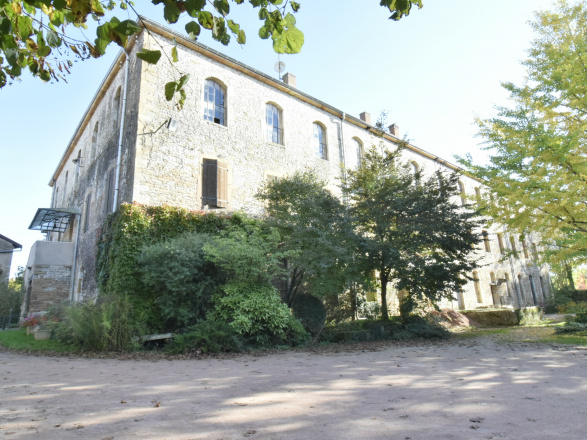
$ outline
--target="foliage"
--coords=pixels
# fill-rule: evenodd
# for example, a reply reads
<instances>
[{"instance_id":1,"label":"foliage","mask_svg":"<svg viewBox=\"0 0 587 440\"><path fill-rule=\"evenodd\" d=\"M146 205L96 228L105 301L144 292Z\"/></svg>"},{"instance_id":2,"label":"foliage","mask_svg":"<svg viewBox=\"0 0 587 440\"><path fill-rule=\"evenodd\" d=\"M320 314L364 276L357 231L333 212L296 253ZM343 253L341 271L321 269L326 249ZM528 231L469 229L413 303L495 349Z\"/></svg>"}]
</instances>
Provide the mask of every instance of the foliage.
<instances>
[{"instance_id":1,"label":"foliage","mask_svg":"<svg viewBox=\"0 0 587 440\"><path fill-rule=\"evenodd\" d=\"M546 257L553 263L568 261L575 264L587 261L587 163L585 159L587 140L587 79L584 68L587 58L587 3L559 0L553 12L538 12L532 26L536 34L527 60L522 63L526 68L526 77L522 87L509 83L502 84L510 94L513 107L498 107L499 115L495 118L478 121L479 133L491 154L489 165L475 165L471 157L458 159L475 176L489 182L491 190L483 199L484 212L497 223L507 225L512 231L539 231L544 240L552 241L556 246L546 249Z\"/></svg>"},{"instance_id":2,"label":"foliage","mask_svg":"<svg viewBox=\"0 0 587 440\"><path fill-rule=\"evenodd\" d=\"M543 311L540 307L527 307L520 309L516 310L518 317L519 325L528 325L537 324L542 321Z\"/></svg>"},{"instance_id":3,"label":"foliage","mask_svg":"<svg viewBox=\"0 0 587 440\"><path fill-rule=\"evenodd\" d=\"M451 334L444 328L427 317L412 316L405 319L393 318L390 320L360 320L337 323L331 323L326 326L320 337L321 341L328 342L350 342L365 341L388 340L402 340L422 338L423 339L447 339Z\"/></svg>"},{"instance_id":4,"label":"foliage","mask_svg":"<svg viewBox=\"0 0 587 440\"><path fill-rule=\"evenodd\" d=\"M24 275L26 268L23 266L19 266L15 277L10 279L8 283L9 287L20 292L22 292L23 287L24 283Z\"/></svg>"},{"instance_id":5,"label":"foliage","mask_svg":"<svg viewBox=\"0 0 587 440\"><path fill-rule=\"evenodd\" d=\"M40 340L35 340L32 335L27 335L24 327L23 329L4 331L0 332L0 346L4 347L8 349L21 350L28 352L47 352L49 351L63 353L73 352L77 351L77 347L66 344L54 339Z\"/></svg>"},{"instance_id":6,"label":"foliage","mask_svg":"<svg viewBox=\"0 0 587 440\"><path fill-rule=\"evenodd\" d=\"M153 300L153 304L164 323L163 328L171 331L191 325L204 318L209 308L214 289L222 282L221 276L213 263L207 260L204 255L203 247L210 239L210 235L188 232L168 241L164 241L145 247L139 259L144 285L157 295Z\"/></svg>"},{"instance_id":7,"label":"foliage","mask_svg":"<svg viewBox=\"0 0 587 440\"><path fill-rule=\"evenodd\" d=\"M233 329L254 345L265 346L284 339L290 322L290 312L287 306L281 302L276 289L269 285L260 285L249 282L232 281L221 287L220 292L212 298L215 306L209 318L210 319L228 322Z\"/></svg>"},{"instance_id":8,"label":"foliage","mask_svg":"<svg viewBox=\"0 0 587 440\"><path fill-rule=\"evenodd\" d=\"M63 79L73 65L72 58L84 59L101 57L111 42L125 49L131 37L142 30L138 23L141 19L130 0L113 1L89 0L0 0L0 89L7 84L7 77L11 79L19 78L26 67L32 75L44 81ZM151 0L163 6L163 16L168 23L177 23L184 12L194 19L185 24L185 30L189 37L196 40L203 28L210 31L213 38L225 45L229 44L233 34L240 45L246 43L246 35L240 25L230 18L230 5L242 5L245 0L216 0L207 2L203 0ZM299 53L304 42L304 35L296 26L296 19L292 13L298 12L301 6L299 2L276 0L249 0L249 4L258 11L258 17L263 23L258 32L260 39L271 39L274 51L278 53ZM380 4L392 12L392 19L397 20L410 12L412 4L422 7L422 0L382 0ZM168 83L165 88L166 96L169 101L176 92L182 95L180 101L186 100L183 87L189 76L179 72L179 79ZM149 63L157 63L161 55L161 50L144 50L136 56ZM91 41L83 32L72 32L76 29L87 29L87 23L90 18L98 23L95 40ZM138 20L120 20L108 12L116 10L128 16L127 8L133 10ZM178 58L177 47L172 47L170 58L175 62Z\"/></svg>"},{"instance_id":9,"label":"foliage","mask_svg":"<svg viewBox=\"0 0 587 440\"><path fill-rule=\"evenodd\" d=\"M295 297L292 303L292 312L294 317L298 318L306 330L311 334L313 338L318 338L325 324L326 316L326 308L320 299L312 295L304 294L300 294Z\"/></svg>"},{"instance_id":10,"label":"foliage","mask_svg":"<svg viewBox=\"0 0 587 440\"><path fill-rule=\"evenodd\" d=\"M452 198L458 198L458 175L454 173L450 175L440 173L425 180L420 170L415 175L410 165L400 162L401 147L393 152L380 153L374 147L364 154L361 167L356 170L348 170L348 180L343 189L351 199L350 209L356 229L362 236L359 264L367 271L378 271L381 291L382 319L388 319L387 300L387 283L393 281L398 291L406 291L409 299L406 305L413 305L419 300L428 299L434 303L443 298L452 298L453 293L462 288L469 278L468 274L478 265L470 256L473 246L480 240L472 231L480 225L476 212L453 203ZM412 309L407 306L403 316Z\"/></svg>"},{"instance_id":11,"label":"foliage","mask_svg":"<svg viewBox=\"0 0 587 440\"><path fill-rule=\"evenodd\" d=\"M20 326L24 328L27 327L35 327L39 325L48 321L48 316L39 314L31 314L21 322Z\"/></svg>"},{"instance_id":12,"label":"foliage","mask_svg":"<svg viewBox=\"0 0 587 440\"><path fill-rule=\"evenodd\" d=\"M0 316L10 316L11 312L13 317L18 316L20 312L21 302L22 301L21 294L21 290L12 286L10 283L5 283L5 279L0 278Z\"/></svg>"},{"instance_id":13,"label":"foliage","mask_svg":"<svg viewBox=\"0 0 587 440\"><path fill-rule=\"evenodd\" d=\"M241 336L228 324L222 321L204 320L187 328L184 333L176 335L167 348L166 351L171 354L179 354L197 351L204 353L237 352L243 350L243 342Z\"/></svg>"},{"instance_id":14,"label":"foliage","mask_svg":"<svg viewBox=\"0 0 587 440\"><path fill-rule=\"evenodd\" d=\"M156 302L160 294L145 284L141 267L139 262L143 249L147 246L175 238L187 232L195 232L214 235L230 226L237 227L256 222L239 214L223 215L212 212L192 211L176 207L164 206L148 206L136 204L123 204L116 213L109 216L102 227L98 245L98 252L96 264L96 278L101 291L120 296L127 296L136 314L148 323L150 332L160 331L166 324L161 316L159 306Z\"/></svg>"},{"instance_id":15,"label":"foliage","mask_svg":"<svg viewBox=\"0 0 587 440\"><path fill-rule=\"evenodd\" d=\"M117 351L132 348L133 337L139 336L140 330L139 324L135 321L132 305L125 296L101 296L96 303L83 303L73 305L64 309L62 319L53 326L53 336L63 343L73 345L83 350L98 351L113 350Z\"/></svg>"},{"instance_id":16,"label":"foliage","mask_svg":"<svg viewBox=\"0 0 587 440\"><path fill-rule=\"evenodd\" d=\"M361 277L353 260L355 253L357 238L346 208L338 198L325 188L325 183L310 172L298 172L290 176L269 181L256 196L266 203L269 224L278 229L282 237L281 249L291 252L291 256L284 262L288 275L288 291L284 301L291 307L296 296L304 290L316 296L337 295L345 291L352 281L360 281Z\"/></svg>"}]
</instances>

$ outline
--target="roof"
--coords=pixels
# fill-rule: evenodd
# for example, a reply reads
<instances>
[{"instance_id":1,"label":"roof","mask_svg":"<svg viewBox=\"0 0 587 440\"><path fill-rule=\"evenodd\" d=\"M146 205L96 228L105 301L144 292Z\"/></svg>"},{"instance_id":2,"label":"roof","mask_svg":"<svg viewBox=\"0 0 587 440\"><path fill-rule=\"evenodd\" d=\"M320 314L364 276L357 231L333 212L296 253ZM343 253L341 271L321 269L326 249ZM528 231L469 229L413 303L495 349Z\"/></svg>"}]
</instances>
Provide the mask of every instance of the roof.
<instances>
[{"instance_id":1,"label":"roof","mask_svg":"<svg viewBox=\"0 0 587 440\"><path fill-rule=\"evenodd\" d=\"M22 249L22 245L16 242L1 234L0 235L0 239L10 243L12 245L14 249Z\"/></svg>"},{"instance_id":2,"label":"roof","mask_svg":"<svg viewBox=\"0 0 587 440\"><path fill-rule=\"evenodd\" d=\"M74 215L78 215L81 213L77 210L72 208L39 208L36 213L28 229L35 230L39 230L42 232L64 232L68 225Z\"/></svg>"},{"instance_id":3,"label":"roof","mask_svg":"<svg viewBox=\"0 0 587 440\"><path fill-rule=\"evenodd\" d=\"M211 48L145 17L139 15L139 24L152 32L170 40L174 39L179 44L264 83L334 115L352 124L371 132L375 132L391 142L397 143L402 142L405 148L417 154L425 157L456 171L465 172L462 168L447 161L412 144L379 129L358 118L354 117L287 84ZM81 133L87 124L114 78L121 68L125 57L125 51L121 50L97 91L91 103L82 118L63 155L61 160L48 185L53 186L55 180L67 158L77 143ZM127 50L131 49L136 43L136 39L131 39ZM468 176L474 180L483 181L473 176Z\"/></svg>"}]
</instances>

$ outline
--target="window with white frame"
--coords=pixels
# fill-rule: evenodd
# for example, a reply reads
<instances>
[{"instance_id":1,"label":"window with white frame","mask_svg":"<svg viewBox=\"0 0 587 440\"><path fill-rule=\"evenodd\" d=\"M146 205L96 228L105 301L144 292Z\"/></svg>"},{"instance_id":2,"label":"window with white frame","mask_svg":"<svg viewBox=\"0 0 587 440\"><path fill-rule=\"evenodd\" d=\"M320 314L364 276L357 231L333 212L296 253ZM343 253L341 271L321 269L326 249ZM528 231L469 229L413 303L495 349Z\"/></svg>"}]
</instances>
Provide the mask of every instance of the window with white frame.
<instances>
[{"instance_id":1,"label":"window with white frame","mask_svg":"<svg viewBox=\"0 0 587 440\"><path fill-rule=\"evenodd\" d=\"M318 123L314 123L313 128L314 136L313 134L315 152L316 156L322 159L328 159L327 154L326 131L322 125Z\"/></svg>"},{"instance_id":2,"label":"window with white frame","mask_svg":"<svg viewBox=\"0 0 587 440\"><path fill-rule=\"evenodd\" d=\"M363 151L363 145L358 139L354 138L352 140L353 148L355 152L356 158L357 169L361 168L362 163Z\"/></svg>"},{"instance_id":3,"label":"window with white frame","mask_svg":"<svg viewBox=\"0 0 587 440\"><path fill-rule=\"evenodd\" d=\"M266 106L266 119L267 141L277 144L282 145L284 144L283 137L283 130L282 111L278 107L273 104L268 103Z\"/></svg>"},{"instance_id":4,"label":"window with white frame","mask_svg":"<svg viewBox=\"0 0 587 440\"><path fill-rule=\"evenodd\" d=\"M225 91L224 87L214 80L209 79L205 81L204 96L204 119L211 122L222 125L226 125L226 118Z\"/></svg>"}]
</instances>

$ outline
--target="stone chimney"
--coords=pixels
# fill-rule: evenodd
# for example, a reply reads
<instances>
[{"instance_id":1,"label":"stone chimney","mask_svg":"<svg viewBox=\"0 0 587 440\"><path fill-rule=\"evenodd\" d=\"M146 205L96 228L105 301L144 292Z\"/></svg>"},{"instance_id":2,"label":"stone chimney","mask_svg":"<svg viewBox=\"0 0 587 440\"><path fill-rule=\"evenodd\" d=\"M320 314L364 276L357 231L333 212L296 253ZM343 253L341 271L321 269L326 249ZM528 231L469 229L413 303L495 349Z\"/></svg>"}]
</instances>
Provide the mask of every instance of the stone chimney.
<instances>
[{"instance_id":1,"label":"stone chimney","mask_svg":"<svg viewBox=\"0 0 587 440\"><path fill-rule=\"evenodd\" d=\"M296 87L296 76L291 73L286 73L283 77L283 82L294 88Z\"/></svg>"},{"instance_id":2,"label":"stone chimney","mask_svg":"<svg viewBox=\"0 0 587 440\"><path fill-rule=\"evenodd\" d=\"M364 112L360 114L360 119L370 125L371 125L371 117L369 113L365 112Z\"/></svg>"},{"instance_id":3,"label":"stone chimney","mask_svg":"<svg viewBox=\"0 0 587 440\"><path fill-rule=\"evenodd\" d=\"M399 137L399 127L396 123L393 124L389 126L389 130L390 134L396 137Z\"/></svg>"}]
</instances>

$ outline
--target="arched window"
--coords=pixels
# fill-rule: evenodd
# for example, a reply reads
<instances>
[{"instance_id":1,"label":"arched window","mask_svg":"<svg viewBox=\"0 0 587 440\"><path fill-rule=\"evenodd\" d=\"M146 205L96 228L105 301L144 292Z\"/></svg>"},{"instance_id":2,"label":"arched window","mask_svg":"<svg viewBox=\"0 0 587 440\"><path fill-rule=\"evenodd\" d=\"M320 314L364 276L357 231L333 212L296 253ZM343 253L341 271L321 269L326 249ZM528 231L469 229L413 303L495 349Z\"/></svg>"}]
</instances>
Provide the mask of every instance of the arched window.
<instances>
[{"instance_id":1,"label":"arched window","mask_svg":"<svg viewBox=\"0 0 587 440\"><path fill-rule=\"evenodd\" d=\"M361 168L363 153L363 145L357 138L353 138L352 141L353 147L354 153L355 151L357 168Z\"/></svg>"},{"instance_id":2,"label":"arched window","mask_svg":"<svg viewBox=\"0 0 587 440\"><path fill-rule=\"evenodd\" d=\"M458 183L458 188L461 201L461 205L464 206L466 203L466 197L465 186L463 182L459 180Z\"/></svg>"},{"instance_id":3,"label":"arched window","mask_svg":"<svg viewBox=\"0 0 587 440\"><path fill-rule=\"evenodd\" d=\"M67 194L68 176L68 170L65 175L64 185L63 196L63 201L62 206L66 207L67 206L66 202Z\"/></svg>"},{"instance_id":4,"label":"arched window","mask_svg":"<svg viewBox=\"0 0 587 440\"><path fill-rule=\"evenodd\" d=\"M97 155L98 132L99 128L99 122L96 122L93 132L92 137L92 144L91 149L90 160L93 160ZM81 157L81 153L80 151L80 156L78 157Z\"/></svg>"},{"instance_id":5,"label":"arched window","mask_svg":"<svg viewBox=\"0 0 587 440\"><path fill-rule=\"evenodd\" d=\"M114 128L116 129L118 126L120 115L121 90L121 87L119 86L116 92L113 100L112 115Z\"/></svg>"},{"instance_id":6,"label":"arched window","mask_svg":"<svg viewBox=\"0 0 587 440\"><path fill-rule=\"evenodd\" d=\"M268 103L266 106L266 118L267 140L269 142L282 145L284 144L283 139L283 128L282 113L279 108L272 104Z\"/></svg>"},{"instance_id":7,"label":"arched window","mask_svg":"<svg viewBox=\"0 0 587 440\"><path fill-rule=\"evenodd\" d=\"M410 164L412 168L415 177L415 181L419 186L420 182L420 167L418 163L414 161L411 161Z\"/></svg>"},{"instance_id":8,"label":"arched window","mask_svg":"<svg viewBox=\"0 0 587 440\"><path fill-rule=\"evenodd\" d=\"M225 89L216 81L209 79L205 81L204 96L204 119L208 121L222 125L226 125Z\"/></svg>"},{"instance_id":9,"label":"arched window","mask_svg":"<svg viewBox=\"0 0 587 440\"><path fill-rule=\"evenodd\" d=\"M316 156L322 159L327 159L326 131L322 125L318 123L313 123L314 140L314 144L315 152Z\"/></svg>"},{"instance_id":10,"label":"arched window","mask_svg":"<svg viewBox=\"0 0 587 440\"><path fill-rule=\"evenodd\" d=\"M481 191L479 187L475 187L475 196L477 203L480 203L481 201Z\"/></svg>"}]
</instances>

